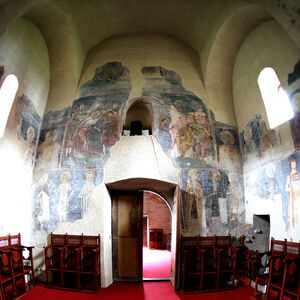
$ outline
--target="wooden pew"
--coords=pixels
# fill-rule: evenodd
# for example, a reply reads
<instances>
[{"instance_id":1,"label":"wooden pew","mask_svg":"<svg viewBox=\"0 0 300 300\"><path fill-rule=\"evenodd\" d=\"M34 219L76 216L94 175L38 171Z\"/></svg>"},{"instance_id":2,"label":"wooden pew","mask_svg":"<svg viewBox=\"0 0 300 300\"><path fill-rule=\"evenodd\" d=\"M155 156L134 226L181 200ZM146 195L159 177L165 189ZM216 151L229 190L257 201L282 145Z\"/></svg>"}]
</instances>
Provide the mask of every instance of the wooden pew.
<instances>
[{"instance_id":1,"label":"wooden pew","mask_svg":"<svg viewBox=\"0 0 300 300\"><path fill-rule=\"evenodd\" d=\"M53 286L69 289L94 290L98 290L101 285L100 277L101 273L100 264L100 235L94 236L82 235L57 234L51 233L51 244L45 247L45 259L47 283ZM51 283L50 281L48 272L51 272L53 278Z\"/></svg>"},{"instance_id":2,"label":"wooden pew","mask_svg":"<svg viewBox=\"0 0 300 300\"><path fill-rule=\"evenodd\" d=\"M234 288L237 271L236 272L237 265L236 261L237 257L237 250L231 246L231 236L217 236L212 236L182 237L180 245L181 247L181 285L183 293L196 292L202 292L211 291Z\"/></svg>"},{"instance_id":3,"label":"wooden pew","mask_svg":"<svg viewBox=\"0 0 300 300\"><path fill-rule=\"evenodd\" d=\"M21 237L20 233L16 235L9 235L0 237L0 282L1 292L0 292L2 299L6 298L7 289L10 285L10 292L15 296L17 296L20 289L26 290L27 286L27 283L25 279L25 275L31 275L31 281L29 280L27 282L34 282L34 270L32 252L33 247L26 246L22 245L21 241ZM27 252L27 254L24 258L24 252ZM21 285L18 283L21 282Z\"/></svg>"}]
</instances>

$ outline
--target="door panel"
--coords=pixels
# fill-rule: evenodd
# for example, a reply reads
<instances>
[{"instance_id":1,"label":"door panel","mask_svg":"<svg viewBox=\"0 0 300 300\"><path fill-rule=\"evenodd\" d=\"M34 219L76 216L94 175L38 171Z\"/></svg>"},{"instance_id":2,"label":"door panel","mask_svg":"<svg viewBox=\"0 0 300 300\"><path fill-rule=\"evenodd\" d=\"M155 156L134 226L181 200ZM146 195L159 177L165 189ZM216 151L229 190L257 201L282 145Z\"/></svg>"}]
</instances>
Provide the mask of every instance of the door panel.
<instances>
[{"instance_id":1,"label":"door panel","mask_svg":"<svg viewBox=\"0 0 300 300\"><path fill-rule=\"evenodd\" d=\"M131 281L138 282L142 280L142 232L143 210L143 192L128 192L112 191L112 223L113 245L113 267L114 281Z\"/></svg>"},{"instance_id":2,"label":"door panel","mask_svg":"<svg viewBox=\"0 0 300 300\"><path fill-rule=\"evenodd\" d=\"M178 264L179 260L179 250L180 224L180 217L179 219L180 214L181 192L180 188L176 187L173 199L174 199L174 202L172 210L172 226L171 247L171 274L170 279L172 284L175 289L179 289L179 268Z\"/></svg>"}]
</instances>

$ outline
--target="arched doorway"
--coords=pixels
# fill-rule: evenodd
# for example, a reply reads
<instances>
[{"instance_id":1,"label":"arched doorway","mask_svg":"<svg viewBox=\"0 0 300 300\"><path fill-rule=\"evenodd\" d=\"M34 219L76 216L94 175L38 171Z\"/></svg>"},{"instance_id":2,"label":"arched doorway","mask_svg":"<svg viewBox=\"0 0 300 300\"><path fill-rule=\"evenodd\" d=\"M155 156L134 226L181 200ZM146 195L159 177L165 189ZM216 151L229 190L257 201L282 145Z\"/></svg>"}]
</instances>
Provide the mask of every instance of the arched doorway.
<instances>
[{"instance_id":1,"label":"arched doorway","mask_svg":"<svg viewBox=\"0 0 300 300\"><path fill-rule=\"evenodd\" d=\"M106 184L111 196L112 206L112 249L113 271L113 281L141 282L143 280L142 273L142 244L143 200L143 190L152 191L162 196L171 207L172 215L171 266L171 272L170 279L174 287L178 287L178 269L177 265L178 261L177 257L178 253L177 249L178 245L179 229L178 219L179 213L180 191L179 187L174 184L153 179L139 178L134 178Z\"/></svg>"},{"instance_id":2,"label":"arched doorway","mask_svg":"<svg viewBox=\"0 0 300 300\"><path fill-rule=\"evenodd\" d=\"M150 191L144 191L143 196L143 281L157 281L168 280L170 279L171 265L171 247L172 225L172 212L166 201L159 195Z\"/></svg>"}]
</instances>

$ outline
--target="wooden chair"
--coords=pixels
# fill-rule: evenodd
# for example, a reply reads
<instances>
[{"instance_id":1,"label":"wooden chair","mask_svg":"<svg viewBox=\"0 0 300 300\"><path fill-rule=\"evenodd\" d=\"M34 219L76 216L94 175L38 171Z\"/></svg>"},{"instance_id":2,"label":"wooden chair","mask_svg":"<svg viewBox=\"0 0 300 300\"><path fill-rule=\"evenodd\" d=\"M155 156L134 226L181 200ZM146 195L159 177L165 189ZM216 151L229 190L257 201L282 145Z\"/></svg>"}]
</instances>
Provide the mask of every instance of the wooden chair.
<instances>
[{"instance_id":1,"label":"wooden chair","mask_svg":"<svg viewBox=\"0 0 300 300\"><path fill-rule=\"evenodd\" d=\"M300 243L292 242L286 242L286 256L284 260L285 265L283 282L281 291L280 296L281 300L285 296L298 299L299 300L300 294Z\"/></svg>"},{"instance_id":2,"label":"wooden chair","mask_svg":"<svg viewBox=\"0 0 300 300\"><path fill-rule=\"evenodd\" d=\"M10 287L10 291L15 297L17 294L17 292L14 280L13 271L10 257L11 253L7 251L0 250L0 284L1 290L0 295L1 293L1 299L6 299L6 295L8 290L9 285Z\"/></svg>"},{"instance_id":3,"label":"wooden chair","mask_svg":"<svg viewBox=\"0 0 300 300\"><path fill-rule=\"evenodd\" d=\"M80 274L82 278L91 276L93 278L92 282L89 286L90 289L97 290L101 285L101 276L100 278L101 273L100 262L100 234L97 236L87 236L83 235L82 240L83 254L80 263Z\"/></svg>"},{"instance_id":4,"label":"wooden chair","mask_svg":"<svg viewBox=\"0 0 300 300\"><path fill-rule=\"evenodd\" d=\"M65 256L66 258L66 253L67 249L65 245L65 235L58 235L51 233L51 244L47 246L44 246L45 255L46 275L46 279L48 284L50 284L49 276L49 272L55 273L54 278L59 281L57 283L63 287L65 286L64 281L64 263L63 263Z\"/></svg>"},{"instance_id":5,"label":"wooden chair","mask_svg":"<svg viewBox=\"0 0 300 300\"><path fill-rule=\"evenodd\" d=\"M274 254L269 257L270 264L270 268L268 276L267 286L266 293L266 299L268 299L272 290L278 292L279 296L280 294L282 289L283 281L284 281L285 267L284 258L285 258L284 254L278 255L274 255Z\"/></svg>"},{"instance_id":6,"label":"wooden chair","mask_svg":"<svg viewBox=\"0 0 300 300\"><path fill-rule=\"evenodd\" d=\"M286 296L290 298L295 298L298 300L300 299L300 258L292 257L286 257L284 261L285 264L284 275L281 291L280 296L280 300L282 300L284 296Z\"/></svg>"},{"instance_id":7,"label":"wooden chair","mask_svg":"<svg viewBox=\"0 0 300 300\"><path fill-rule=\"evenodd\" d=\"M16 235L9 235L9 242L10 248L15 249L22 249L23 263L25 275L27 275L27 278L29 278L28 282L29 282L33 283L35 280L35 276L33 260L33 256L32 251L34 247L32 246L26 246L22 245L21 240L21 234L19 233Z\"/></svg>"},{"instance_id":8,"label":"wooden chair","mask_svg":"<svg viewBox=\"0 0 300 300\"><path fill-rule=\"evenodd\" d=\"M265 252L260 253L256 252L252 253L252 256L250 260L254 273L256 273L255 280L254 292L254 296L257 296L261 294L261 292L258 292L258 285L267 286L269 281L271 262L271 257L275 258L278 257L276 268L272 270L278 269L279 273L283 270L280 267L280 272L278 266L282 267L282 263L281 263L284 258L286 251L286 246L287 240L276 240L271 237L270 250Z\"/></svg>"},{"instance_id":9,"label":"wooden chair","mask_svg":"<svg viewBox=\"0 0 300 300\"><path fill-rule=\"evenodd\" d=\"M72 276L76 276L76 286L79 290L81 288L80 277L80 262L82 258L83 254L83 247L81 246L82 242L82 235L70 235L66 234L66 238L65 242L66 248L66 254L63 258L63 265L64 275L69 274L71 278L71 280L73 280Z\"/></svg>"}]
</instances>

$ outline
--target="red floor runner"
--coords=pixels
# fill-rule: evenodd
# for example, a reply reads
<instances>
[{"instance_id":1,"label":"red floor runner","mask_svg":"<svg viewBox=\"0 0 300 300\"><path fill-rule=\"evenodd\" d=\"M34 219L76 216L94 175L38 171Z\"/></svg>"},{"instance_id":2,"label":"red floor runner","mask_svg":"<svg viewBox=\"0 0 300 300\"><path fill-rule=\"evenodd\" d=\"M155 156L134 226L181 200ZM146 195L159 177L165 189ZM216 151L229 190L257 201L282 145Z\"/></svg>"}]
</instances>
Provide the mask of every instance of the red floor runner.
<instances>
[{"instance_id":1,"label":"red floor runner","mask_svg":"<svg viewBox=\"0 0 300 300\"><path fill-rule=\"evenodd\" d=\"M77 300L81 299L88 300L134 300L181 300L179 299L188 300L214 300L218 299L227 300L239 300L244 299L249 300L253 292L251 288L242 287L234 290L213 293L185 295L179 292L175 292L170 282L145 282L140 284L118 283L114 283L107 288L102 288L98 294L89 294L52 289L50 289L40 286L36 287L28 293L20 298L20 300Z\"/></svg>"},{"instance_id":2,"label":"red floor runner","mask_svg":"<svg viewBox=\"0 0 300 300\"><path fill-rule=\"evenodd\" d=\"M143 250L143 278L170 278L171 264L171 252L166 250L151 250L148 248L144 247Z\"/></svg>"}]
</instances>

